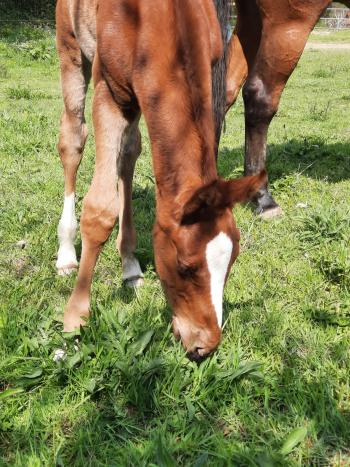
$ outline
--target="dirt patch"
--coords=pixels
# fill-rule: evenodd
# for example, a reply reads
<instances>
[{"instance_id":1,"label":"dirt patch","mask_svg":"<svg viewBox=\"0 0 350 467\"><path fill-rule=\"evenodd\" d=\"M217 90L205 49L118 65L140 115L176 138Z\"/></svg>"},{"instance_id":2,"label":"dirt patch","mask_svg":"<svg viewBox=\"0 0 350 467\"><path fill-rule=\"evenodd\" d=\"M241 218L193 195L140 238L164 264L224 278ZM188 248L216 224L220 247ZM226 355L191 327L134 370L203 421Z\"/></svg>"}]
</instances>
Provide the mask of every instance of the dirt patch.
<instances>
[{"instance_id":1,"label":"dirt patch","mask_svg":"<svg viewBox=\"0 0 350 467\"><path fill-rule=\"evenodd\" d=\"M313 49L322 50L329 49L346 50L350 50L350 43L326 43L308 42L306 45L306 49Z\"/></svg>"}]
</instances>

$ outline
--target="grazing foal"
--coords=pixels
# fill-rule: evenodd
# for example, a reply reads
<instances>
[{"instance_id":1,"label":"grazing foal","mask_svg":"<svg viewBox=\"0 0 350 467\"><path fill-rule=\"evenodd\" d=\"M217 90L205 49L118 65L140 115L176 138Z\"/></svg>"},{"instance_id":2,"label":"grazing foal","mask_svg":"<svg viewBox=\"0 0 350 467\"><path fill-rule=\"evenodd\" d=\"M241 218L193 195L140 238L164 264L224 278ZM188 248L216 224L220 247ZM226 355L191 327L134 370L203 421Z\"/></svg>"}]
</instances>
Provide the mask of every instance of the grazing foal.
<instances>
[{"instance_id":1,"label":"grazing foal","mask_svg":"<svg viewBox=\"0 0 350 467\"><path fill-rule=\"evenodd\" d=\"M99 3L96 16L96 50L93 65L94 88L93 115L96 144L96 166L90 189L84 199L81 221L82 253L77 282L65 310L64 329L69 331L81 326L89 315L89 297L94 267L101 248L108 238L119 214L118 246L123 260L123 279L137 280L143 275L133 254L135 247L135 232L132 221L131 187L135 161L140 152L139 119L142 111L147 125L152 147L153 164L156 182L156 220L153 233L156 267L174 313L173 328L192 358L199 359L213 351L220 341L222 320L222 298L225 281L239 250L239 232L235 225L231 210L234 203L247 200L266 182L265 174L226 182L217 176L215 153L216 146L212 99L212 64L219 60L223 52L222 35L213 0L105 0ZM86 134L82 106L88 74L84 65L94 52L89 47L92 29L77 26L81 18L88 19L94 2L58 2L58 39L65 90L75 95L80 91L79 110L75 108L68 117L64 113L63 124L69 120L74 136L66 147L76 172ZM75 74L74 90L65 73L70 66ZM228 12L227 1L216 2ZM69 186L66 195L72 197L73 186ZM71 104L65 95L66 108ZM225 24L227 16L221 15Z\"/></svg>"}]
</instances>

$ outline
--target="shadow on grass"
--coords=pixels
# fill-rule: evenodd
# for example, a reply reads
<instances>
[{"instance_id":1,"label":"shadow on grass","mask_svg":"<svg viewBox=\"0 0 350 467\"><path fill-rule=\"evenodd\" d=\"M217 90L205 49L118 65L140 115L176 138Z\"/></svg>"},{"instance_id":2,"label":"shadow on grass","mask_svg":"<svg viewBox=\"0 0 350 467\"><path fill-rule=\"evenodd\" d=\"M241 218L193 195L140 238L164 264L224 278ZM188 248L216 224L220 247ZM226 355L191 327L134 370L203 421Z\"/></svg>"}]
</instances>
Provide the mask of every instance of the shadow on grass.
<instances>
[{"instance_id":1,"label":"shadow on grass","mask_svg":"<svg viewBox=\"0 0 350 467\"><path fill-rule=\"evenodd\" d=\"M310 177L317 179L325 179L329 182L333 183L350 178L350 141L342 143L327 144L321 139L317 138L309 139L292 139L283 144L268 144L268 156L267 163L270 183L271 183L292 173L302 173ZM221 149L219 156L219 172L222 176L227 177L236 169L243 167L243 150L241 147L231 148L225 147Z\"/></svg>"}]
</instances>

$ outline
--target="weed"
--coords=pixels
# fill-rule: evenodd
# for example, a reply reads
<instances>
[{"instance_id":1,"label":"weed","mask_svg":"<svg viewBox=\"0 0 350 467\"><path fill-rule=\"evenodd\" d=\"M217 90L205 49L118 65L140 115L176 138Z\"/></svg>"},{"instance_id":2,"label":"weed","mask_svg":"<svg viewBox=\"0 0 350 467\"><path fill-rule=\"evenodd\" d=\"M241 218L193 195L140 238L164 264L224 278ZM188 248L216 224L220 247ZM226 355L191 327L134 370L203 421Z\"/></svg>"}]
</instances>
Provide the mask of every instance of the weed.
<instances>
[{"instance_id":1,"label":"weed","mask_svg":"<svg viewBox=\"0 0 350 467\"><path fill-rule=\"evenodd\" d=\"M16 86L18 87L9 87L5 89L5 92L8 98L11 99L15 100L24 99L30 100L43 99L51 98L51 96L41 91L33 90L29 88L20 86Z\"/></svg>"},{"instance_id":2,"label":"weed","mask_svg":"<svg viewBox=\"0 0 350 467\"><path fill-rule=\"evenodd\" d=\"M322 272L328 280L343 287L345 287L350 291L350 265L349 244L350 236L347 242L343 241L332 244L325 245L320 249L318 257L318 263Z\"/></svg>"},{"instance_id":3,"label":"weed","mask_svg":"<svg viewBox=\"0 0 350 467\"><path fill-rule=\"evenodd\" d=\"M322 68L313 72L312 75L313 76L316 78L328 78L332 76L333 72L334 71L328 68Z\"/></svg>"},{"instance_id":4,"label":"weed","mask_svg":"<svg viewBox=\"0 0 350 467\"><path fill-rule=\"evenodd\" d=\"M318 209L313 212L309 212L302 218L303 224L303 228L299 231L299 235L302 241L306 241L314 246L318 246L323 243L327 243L334 240L345 240L346 238L350 238L350 218L348 214L345 214L332 207L327 206L322 209Z\"/></svg>"},{"instance_id":5,"label":"weed","mask_svg":"<svg viewBox=\"0 0 350 467\"><path fill-rule=\"evenodd\" d=\"M9 77L9 73L7 67L1 64L0 65L0 80L7 79Z\"/></svg>"},{"instance_id":6,"label":"weed","mask_svg":"<svg viewBox=\"0 0 350 467\"><path fill-rule=\"evenodd\" d=\"M331 103L329 100L326 104L318 105L316 102L310 105L309 110L309 118L310 118L314 121L324 121L328 118L330 110L331 110Z\"/></svg>"},{"instance_id":7,"label":"weed","mask_svg":"<svg viewBox=\"0 0 350 467\"><path fill-rule=\"evenodd\" d=\"M51 60L54 54L55 54L55 50L51 42L47 44L47 41L40 41L36 42L26 42L19 45L16 47L22 52L23 52L33 60L37 60L44 61Z\"/></svg>"}]
</instances>

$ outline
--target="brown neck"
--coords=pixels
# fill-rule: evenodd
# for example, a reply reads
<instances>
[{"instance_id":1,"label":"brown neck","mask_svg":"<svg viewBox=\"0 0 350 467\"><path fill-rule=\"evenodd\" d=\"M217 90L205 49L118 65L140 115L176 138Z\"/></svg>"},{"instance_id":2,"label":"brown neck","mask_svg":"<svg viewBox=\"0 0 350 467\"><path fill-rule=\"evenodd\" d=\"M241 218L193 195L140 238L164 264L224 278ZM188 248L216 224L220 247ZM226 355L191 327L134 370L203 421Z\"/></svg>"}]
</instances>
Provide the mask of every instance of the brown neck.
<instances>
[{"instance_id":1,"label":"brown neck","mask_svg":"<svg viewBox=\"0 0 350 467\"><path fill-rule=\"evenodd\" d=\"M136 91L139 103L146 120L152 146L153 162L157 188L157 212L167 212L169 216L199 188L217 178L215 151L216 147L213 114L212 91L212 65L214 54L211 37L214 30L204 9L202 0L166 2L162 1L156 4L164 9L166 4L170 9L158 20L154 16L148 20L153 22L153 31L158 31L157 38L153 38L157 44L157 53L153 52L154 48L150 48L147 59L140 53L141 58L136 64Z\"/></svg>"},{"instance_id":2,"label":"brown neck","mask_svg":"<svg viewBox=\"0 0 350 467\"><path fill-rule=\"evenodd\" d=\"M204 69L201 63L191 65L202 71L200 82L195 79L198 75L198 70L196 74L184 67L178 69L178 81L167 88L162 95L159 107L148 120L148 124L152 143L153 162L157 187L157 205L182 203L186 197L186 193L191 196L194 190L213 181L217 176L215 149L215 135L212 106L211 67L209 61Z\"/></svg>"},{"instance_id":3,"label":"brown neck","mask_svg":"<svg viewBox=\"0 0 350 467\"><path fill-rule=\"evenodd\" d=\"M175 120L166 127L163 123L158 137L152 140L153 163L154 167L157 189L157 202L161 202L167 200L174 203L185 192L189 190L193 190L211 182L217 178L216 160L214 153L214 133L212 125L208 126L206 134L202 130L195 122L187 121L183 119L178 126ZM173 114L177 111L173 108L171 113ZM211 113L210 118L212 123Z\"/></svg>"}]
</instances>

